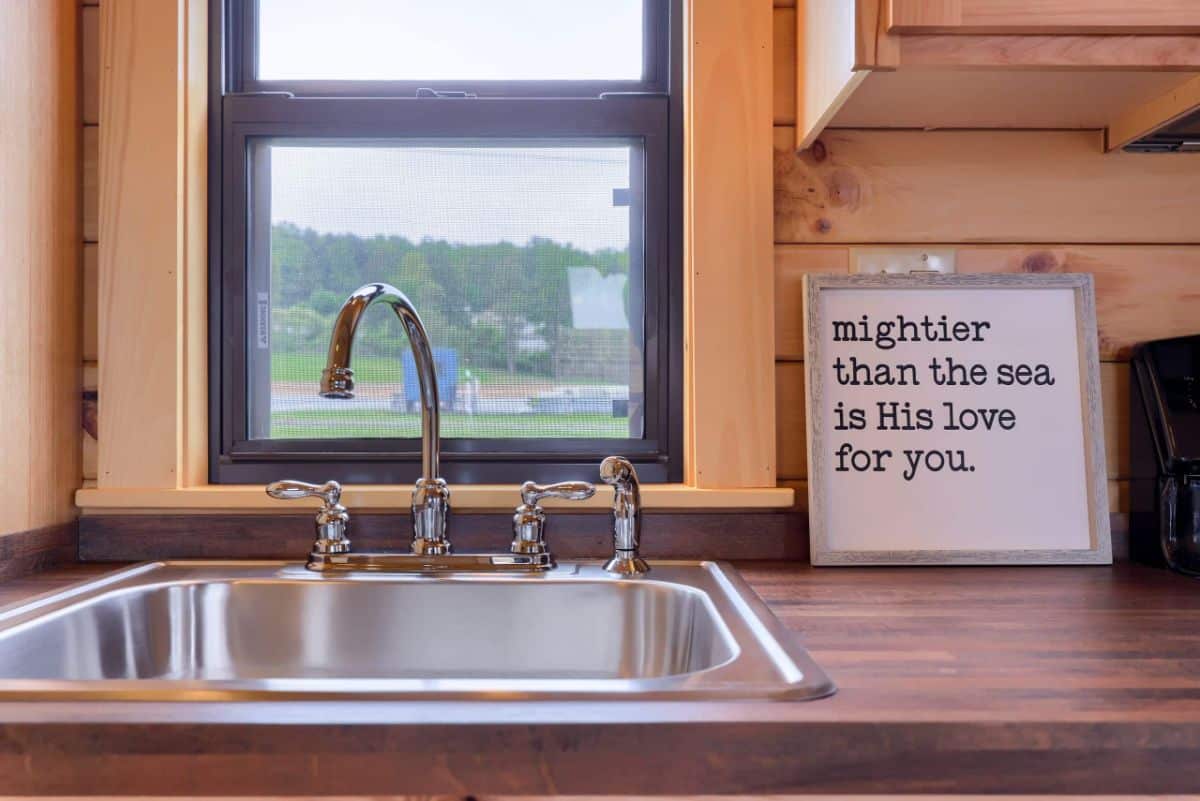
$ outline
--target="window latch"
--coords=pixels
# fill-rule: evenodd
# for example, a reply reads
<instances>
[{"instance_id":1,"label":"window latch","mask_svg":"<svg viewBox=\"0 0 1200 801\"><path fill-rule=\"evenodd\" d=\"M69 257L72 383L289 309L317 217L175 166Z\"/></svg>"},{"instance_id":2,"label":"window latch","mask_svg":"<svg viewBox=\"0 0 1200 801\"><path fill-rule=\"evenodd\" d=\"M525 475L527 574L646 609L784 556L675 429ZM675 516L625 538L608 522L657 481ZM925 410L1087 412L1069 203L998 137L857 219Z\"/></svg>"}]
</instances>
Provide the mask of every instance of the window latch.
<instances>
[{"instance_id":1,"label":"window latch","mask_svg":"<svg viewBox=\"0 0 1200 801\"><path fill-rule=\"evenodd\" d=\"M473 99L478 97L475 93L455 90L437 90L430 88L417 88L415 96L419 98L450 99Z\"/></svg>"}]
</instances>

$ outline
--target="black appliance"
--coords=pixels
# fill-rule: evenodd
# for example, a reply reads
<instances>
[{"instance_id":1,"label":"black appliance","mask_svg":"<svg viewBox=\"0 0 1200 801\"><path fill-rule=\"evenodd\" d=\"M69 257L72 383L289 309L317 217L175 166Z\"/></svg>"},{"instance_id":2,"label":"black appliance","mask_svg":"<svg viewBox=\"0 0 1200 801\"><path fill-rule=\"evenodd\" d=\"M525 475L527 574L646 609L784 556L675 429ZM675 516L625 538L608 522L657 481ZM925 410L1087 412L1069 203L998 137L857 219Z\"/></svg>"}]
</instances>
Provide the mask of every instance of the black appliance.
<instances>
[{"instance_id":1,"label":"black appliance","mask_svg":"<svg viewBox=\"0 0 1200 801\"><path fill-rule=\"evenodd\" d=\"M1200 576L1200 335L1145 343L1136 350L1132 362L1131 393L1131 494L1130 541L1131 557L1138 562L1167 566L1187 575Z\"/></svg>"}]
</instances>

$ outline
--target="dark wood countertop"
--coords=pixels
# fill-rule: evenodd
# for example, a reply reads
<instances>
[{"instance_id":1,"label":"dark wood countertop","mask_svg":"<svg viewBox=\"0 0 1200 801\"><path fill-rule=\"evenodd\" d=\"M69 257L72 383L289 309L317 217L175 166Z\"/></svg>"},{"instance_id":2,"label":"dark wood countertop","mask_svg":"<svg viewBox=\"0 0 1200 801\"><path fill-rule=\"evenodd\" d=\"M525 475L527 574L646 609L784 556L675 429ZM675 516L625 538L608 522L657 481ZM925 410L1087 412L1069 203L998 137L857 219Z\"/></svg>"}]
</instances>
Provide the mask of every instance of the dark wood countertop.
<instances>
[{"instance_id":1,"label":"dark wood countertop","mask_svg":"<svg viewBox=\"0 0 1200 801\"><path fill-rule=\"evenodd\" d=\"M12 794L389 794L993 793L1151 794L1200 792L1200 582L1137 566L1057 568L813 568L792 563L745 563L740 571L783 621L801 634L810 651L841 688L834 698L802 703L684 702L152 703L0 703L0 787ZM76 566L0 583L0 603L7 603L103 572L106 566Z\"/></svg>"}]
</instances>

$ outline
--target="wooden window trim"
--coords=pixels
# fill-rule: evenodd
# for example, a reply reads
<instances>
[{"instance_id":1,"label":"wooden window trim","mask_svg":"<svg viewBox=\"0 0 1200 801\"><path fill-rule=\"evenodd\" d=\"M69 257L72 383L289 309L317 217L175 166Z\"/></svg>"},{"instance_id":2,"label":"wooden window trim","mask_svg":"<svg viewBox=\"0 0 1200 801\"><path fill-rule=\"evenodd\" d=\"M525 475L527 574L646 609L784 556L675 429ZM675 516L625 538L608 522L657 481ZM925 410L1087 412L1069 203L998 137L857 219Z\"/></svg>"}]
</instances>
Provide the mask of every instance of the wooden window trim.
<instances>
[{"instance_id":1,"label":"wooden window trim","mask_svg":"<svg viewBox=\"0 0 1200 801\"><path fill-rule=\"evenodd\" d=\"M99 276L99 463L97 487L78 490L76 502L85 511L272 508L257 486L207 484L208 448L206 164L208 31L207 0L130 0L101 5L101 86ZM684 483L646 486L643 497L651 508L739 508L791 506L793 490L776 487L775 424L772 127L772 4L771 0L685 2L685 420ZM509 507L516 487L455 486L456 509L484 509ZM348 495L361 508L399 508L407 486L352 487ZM603 494L592 502L599 508L607 503Z\"/></svg>"}]
</instances>

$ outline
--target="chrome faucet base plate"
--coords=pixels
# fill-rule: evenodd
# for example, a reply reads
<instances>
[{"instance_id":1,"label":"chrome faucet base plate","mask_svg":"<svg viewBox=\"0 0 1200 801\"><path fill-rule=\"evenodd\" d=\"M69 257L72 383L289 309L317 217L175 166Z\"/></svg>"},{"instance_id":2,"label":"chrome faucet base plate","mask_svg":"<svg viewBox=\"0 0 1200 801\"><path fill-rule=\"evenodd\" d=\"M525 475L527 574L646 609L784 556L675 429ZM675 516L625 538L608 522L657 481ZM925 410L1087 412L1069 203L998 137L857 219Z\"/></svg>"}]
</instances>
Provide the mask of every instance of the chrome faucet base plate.
<instances>
[{"instance_id":1,"label":"chrome faucet base plate","mask_svg":"<svg viewBox=\"0 0 1200 801\"><path fill-rule=\"evenodd\" d=\"M306 568L315 572L364 572L408 574L483 573L535 573L548 571L556 567L551 553L527 554L421 554L392 552L322 553L313 551L309 556Z\"/></svg>"}]
</instances>

